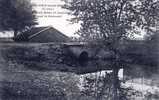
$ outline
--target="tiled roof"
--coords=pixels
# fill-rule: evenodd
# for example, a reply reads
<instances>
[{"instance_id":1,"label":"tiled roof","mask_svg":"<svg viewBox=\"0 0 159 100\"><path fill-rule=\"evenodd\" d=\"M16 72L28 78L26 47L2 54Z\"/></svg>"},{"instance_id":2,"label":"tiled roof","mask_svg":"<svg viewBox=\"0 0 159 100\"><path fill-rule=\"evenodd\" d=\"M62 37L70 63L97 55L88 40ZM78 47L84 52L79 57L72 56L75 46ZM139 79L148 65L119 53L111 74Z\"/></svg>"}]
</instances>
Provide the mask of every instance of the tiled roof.
<instances>
[{"instance_id":1,"label":"tiled roof","mask_svg":"<svg viewBox=\"0 0 159 100\"><path fill-rule=\"evenodd\" d=\"M52 27L48 26L49 27L37 27L31 28L31 29L24 32L18 35L15 39L15 41L28 41L33 38L41 34L43 34L49 32L50 32L49 30L51 29L51 34L52 32L53 34L51 35L54 35L57 39L57 36L60 42L60 39L64 39L65 40L70 38L68 37L56 29Z\"/></svg>"}]
</instances>

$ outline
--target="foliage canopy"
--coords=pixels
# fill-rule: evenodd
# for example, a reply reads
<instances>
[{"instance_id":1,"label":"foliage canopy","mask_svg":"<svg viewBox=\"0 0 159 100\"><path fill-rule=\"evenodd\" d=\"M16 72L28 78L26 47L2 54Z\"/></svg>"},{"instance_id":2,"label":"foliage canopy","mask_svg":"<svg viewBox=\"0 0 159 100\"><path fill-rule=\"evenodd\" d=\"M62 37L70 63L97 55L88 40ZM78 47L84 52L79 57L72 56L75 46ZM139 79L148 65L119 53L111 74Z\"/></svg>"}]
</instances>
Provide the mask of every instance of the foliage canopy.
<instances>
[{"instance_id":1,"label":"foliage canopy","mask_svg":"<svg viewBox=\"0 0 159 100\"><path fill-rule=\"evenodd\" d=\"M14 36L16 36L18 32L22 31L31 27L37 24L36 19L35 12L32 8L32 6L29 0L0 0L0 29L4 31L10 31L10 30L14 31Z\"/></svg>"},{"instance_id":2,"label":"foliage canopy","mask_svg":"<svg viewBox=\"0 0 159 100\"><path fill-rule=\"evenodd\" d=\"M108 40L108 38L113 42L117 41L124 37L132 36L132 34L137 33L139 29L142 29L148 32L152 31L152 27L155 27L157 19L158 21L159 19L159 12L158 14L159 8L159 1L157 0L71 0L71 2L67 3L65 6L65 8L70 10L75 17L72 20L72 22L80 22L81 24L81 28L79 32L78 32L80 36L84 37L84 38L89 40L100 39Z\"/></svg>"}]
</instances>

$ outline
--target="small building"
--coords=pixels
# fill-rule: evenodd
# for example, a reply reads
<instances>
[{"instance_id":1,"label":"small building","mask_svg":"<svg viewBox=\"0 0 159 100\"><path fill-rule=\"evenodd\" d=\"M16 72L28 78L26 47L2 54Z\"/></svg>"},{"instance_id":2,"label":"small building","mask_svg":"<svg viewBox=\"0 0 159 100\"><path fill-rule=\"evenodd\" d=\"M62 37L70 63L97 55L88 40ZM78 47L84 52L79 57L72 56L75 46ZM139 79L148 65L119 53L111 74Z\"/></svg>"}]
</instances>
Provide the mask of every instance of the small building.
<instances>
[{"instance_id":1,"label":"small building","mask_svg":"<svg viewBox=\"0 0 159 100\"><path fill-rule=\"evenodd\" d=\"M17 35L14 39L16 42L30 42L41 43L56 42L69 42L70 40L71 39L56 29L52 27L48 26L49 27L37 27L31 28L31 29L21 33Z\"/></svg>"}]
</instances>

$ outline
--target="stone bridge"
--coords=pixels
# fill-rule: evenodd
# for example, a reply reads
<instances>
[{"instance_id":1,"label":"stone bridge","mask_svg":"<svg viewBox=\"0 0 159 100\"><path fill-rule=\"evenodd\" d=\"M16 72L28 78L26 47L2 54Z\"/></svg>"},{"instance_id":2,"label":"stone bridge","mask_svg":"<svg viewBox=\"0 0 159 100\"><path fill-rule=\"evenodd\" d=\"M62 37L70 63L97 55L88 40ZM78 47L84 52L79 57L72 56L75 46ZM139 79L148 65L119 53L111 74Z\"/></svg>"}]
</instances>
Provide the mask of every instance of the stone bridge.
<instances>
[{"instance_id":1,"label":"stone bridge","mask_svg":"<svg viewBox=\"0 0 159 100\"><path fill-rule=\"evenodd\" d=\"M97 57L99 58L106 57L108 58L113 55L109 52L111 51L105 51L101 49L99 50L95 47L89 46L88 43L82 42L81 43L77 42L73 42L71 43L63 43L63 46L66 52L72 56L80 61L88 61L90 59L97 59Z\"/></svg>"},{"instance_id":2,"label":"stone bridge","mask_svg":"<svg viewBox=\"0 0 159 100\"><path fill-rule=\"evenodd\" d=\"M86 43L79 43L73 42L71 43L64 43L63 46L66 51L70 56L74 57L74 58L79 60L79 62L83 62L88 61L88 60L92 55L92 50L86 46Z\"/></svg>"},{"instance_id":3,"label":"stone bridge","mask_svg":"<svg viewBox=\"0 0 159 100\"><path fill-rule=\"evenodd\" d=\"M70 43L59 43L61 44L53 43L11 43L1 44L0 47L1 47L0 52L2 55L1 57L6 60L7 64L8 63L12 61L17 63L18 64L22 64L27 67L31 67L40 68L63 71L79 73L86 73L95 72L99 70L110 70L112 65L111 62L112 53L109 51L102 51L102 48L101 51L94 57L98 57L97 58L93 58L96 53L97 49L96 47L93 47L84 43L77 43L74 42ZM148 50L145 45L144 47L140 46L129 47L131 45L128 45L123 53L125 55L120 59L123 60L129 64L136 64L152 66L157 66L154 64L158 64L158 51L154 52L151 52L154 54L147 53ZM83 63L87 62L87 65L80 65L81 61ZM66 56L64 55L65 51L68 55ZM100 56L102 59L104 60L99 60ZM102 57L106 57L106 59L103 59ZM71 59L68 57L72 56L72 58ZM75 60L74 59L76 60L72 62L71 60Z\"/></svg>"},{"instance_id":4,"label":"stone bridge","mask_svg":"<svg viewBox=\"0 0 159 100\"><path fill-rule=\"evenodd\" d=\"M153 55L149 54L149 49L148 44L144 44L143 42L139 41L140 42L135 42L135 44L134 44L130 42L128 42L123 45L121 45L121 48L125 48L123 52L122 50L122 56L121 60L125 63L131 63L152 66L150 65L156 66L158 63L158 54L159 56L158 50L154 52L154 54ZM108 59L112 59L114 55L109 50L105 51L101 49L100 50L100 51L97 51L97 50L96 47L90 47L87 43L83 42L79 43L80 42L73 42L71 43L63 43L63 45L67 52L72 56L76 58L80 61L82 62L84 61L88 61L91 57L92 59L95 55L98 57L96 58ZM96 51L98 52L98 54L94 54L97 52Z\"/></svg>"}]
</instances>

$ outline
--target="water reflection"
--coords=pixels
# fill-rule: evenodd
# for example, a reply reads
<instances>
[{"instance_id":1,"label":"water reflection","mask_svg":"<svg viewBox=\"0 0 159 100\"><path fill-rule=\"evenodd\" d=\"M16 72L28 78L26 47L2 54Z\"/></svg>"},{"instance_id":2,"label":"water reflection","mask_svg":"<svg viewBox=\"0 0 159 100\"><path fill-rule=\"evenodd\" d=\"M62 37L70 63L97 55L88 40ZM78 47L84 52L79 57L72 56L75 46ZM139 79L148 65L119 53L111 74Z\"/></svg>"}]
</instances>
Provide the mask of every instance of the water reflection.
<instances>
[{"instance_id":1,"label":"water reflection","mask_svg":"<svg viewBox=\"0 0 159 100\"><path fill-rule=\"evenodd\" d=\"M155 77L154 76L150 78L138 77L140 78L134 78L127 80L125 79L126 75L124 74L124 70L122 69L121 68L118 74L119 78L121 82L119 92L121 92L120 95L120 100L158 100L159 98L159 88L156 82L159 82L156 80L151 80ZM97 100L112 100L112 94L113 94L111 90L112 90L112 71L103 71L95 73L94 73L82 75L81 76L80 80L82 85L81 84L81 89L84 94L84 95L91 96ZM102 98L98 98L100 92ZM105 84L107 85L102 85ZM104 93L101 93L102 92Z\"/></svg>"},{"instance_id":2,"label":"water reflection","mask_svg":"<svg viewBox=\"0 0 159 100\"><path fill-rule=\"evenodd\" d=\"M0 100L112 100L112 71L110 70L104 71L100 71L95 73L91 73L82 75L79 75L72 73L67 72L63 73L64 72L48 71L42 72L38 71L26 70L28 71L18 72L7 72L3 71L3 73L2 73L4 77L1 82L1 95L2 99ZM120 93L121 99L119 100L158 100L159 98L158 96L159 92L158 86L147 85L143 82L142 84L138 83L139 84L135 83L137 81L141 79L135 79L132 81L128 80L127 79L125 83L120 84L121 89ZM122 82L124 79L123 69L122 68L119 72L119 77ZM138 89L138 87L142 87L143 89ZM146 83L146 79L144 79L145 81ZM143 91L145 88L144 92Z\"/></svg>"}]
</instances>

